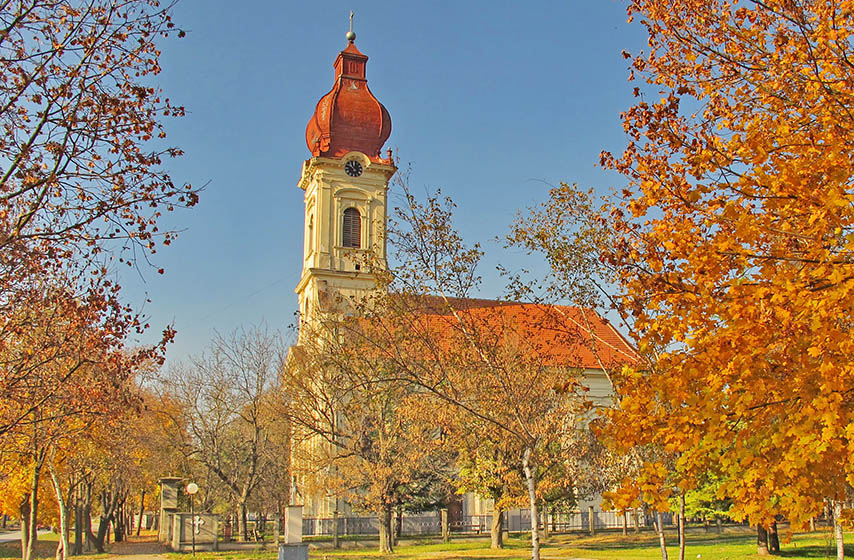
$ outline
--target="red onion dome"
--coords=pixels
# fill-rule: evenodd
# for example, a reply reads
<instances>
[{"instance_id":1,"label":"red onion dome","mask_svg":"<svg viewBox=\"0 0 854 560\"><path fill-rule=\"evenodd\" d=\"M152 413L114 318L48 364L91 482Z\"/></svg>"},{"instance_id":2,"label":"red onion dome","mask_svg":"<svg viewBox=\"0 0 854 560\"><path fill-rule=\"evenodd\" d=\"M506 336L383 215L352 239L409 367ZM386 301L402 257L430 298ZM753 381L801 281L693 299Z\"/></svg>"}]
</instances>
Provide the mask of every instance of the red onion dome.
<instances>
[{"instance_id":1,"label":"red onion dome","mask_svg":"<svg viewBox=\"0 0 854 560\"><path fill-rule=\"evenodd\" d=\"M366 78L366 65L368 58L357 49L354 43L354 34L349 44L337 57L334 64L335 80L332 90L320 99L306 129L306 143L313 156L339 158L351 151L362 152L375 162L387 163L379 154L391 131L391 120L388 112L369 90Z\"/></svg>"}]
</instances>

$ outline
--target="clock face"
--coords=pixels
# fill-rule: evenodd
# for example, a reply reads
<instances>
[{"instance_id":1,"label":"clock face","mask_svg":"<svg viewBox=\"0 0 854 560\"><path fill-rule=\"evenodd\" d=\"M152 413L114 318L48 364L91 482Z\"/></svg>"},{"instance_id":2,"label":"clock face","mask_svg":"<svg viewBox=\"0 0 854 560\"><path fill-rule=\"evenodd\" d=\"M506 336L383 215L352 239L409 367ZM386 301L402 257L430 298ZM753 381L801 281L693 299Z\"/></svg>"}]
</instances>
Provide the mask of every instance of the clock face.
<instances>
[{"instance_id":1,"label":"clock face","mask_svg":"<svg viewBox=\"0 0 854 560\"><path fill-rule=\"evenodd\" d=\"M363 167L359 162L355 160L350 160L345 165L345 171L349 176L353 177L357 177L361 175L363 171Z\"/></svg>"}]
</instances>

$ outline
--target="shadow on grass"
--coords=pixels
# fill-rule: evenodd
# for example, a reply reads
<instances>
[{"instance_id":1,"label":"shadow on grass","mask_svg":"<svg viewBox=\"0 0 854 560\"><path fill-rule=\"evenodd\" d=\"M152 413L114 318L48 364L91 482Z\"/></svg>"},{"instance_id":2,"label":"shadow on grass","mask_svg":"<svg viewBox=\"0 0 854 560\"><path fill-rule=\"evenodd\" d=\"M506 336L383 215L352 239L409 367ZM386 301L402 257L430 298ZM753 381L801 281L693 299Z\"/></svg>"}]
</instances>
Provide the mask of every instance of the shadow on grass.
<instances>
[{"instance_id":1,"label":"shadow on grass","mask_svg":"<svg viewBox=\"0 0 854 560\"><path fill-rule=\"evenodd\" d=\"M58 542L58 534L39 534L39 540L34 544L32 560L48 559L53 560L56 558L56 553ZM4 560L11 559L20 560L21 556L21 549L20 540L15 540L2 543L0 543L0 560ZM72 556L76 560L89 560L108 557L110 553L97 553L93 551L81 556Z\"/></svg>"},{"instance_id":2,"label":"shadow on grass","mask_svg":"<svg viewBox=\"0 0 854 560\"><path fill-rule=\"evenodd\" d=\"M33 555L33 559L40 559L55 558L57 545L57 541L43 541L39 540L34 544ZM0 544L0 559L11 558L21 559L21 548L20 541L16 540Z\"/></svg>"},{"instance_id":3,"label":"shadow on grass","mask_svg":"<svg viewBox=\"0 0 854 560\"><path fill-rule=\"evenodd\" d=\"M836 558L836 550L835 543L825 545L813 545L789 548L785 548L775 556L784 558L788 557L807 558ZM844 557L854 556L854 546L846 544Z\"/></svg>"},{"instance_id":4,"label":"shadow on grass","mask_svg":"<svg viewBox=\"0 0 854 560\"><path fill-rule=\"evenodd\" d=\"M640 535L630 536L606 535L601 537L561 538L554 538L543 544L546 548L557 548L568 546L582 550L599 551L616 551L634 549L641 547L658 547L658 537L653 532ZM687 547L727 546L736 545L749 545L755 537L748 534L737 534L730 534L688 535ZM669 547L674 545L679 540L668 535L667 542Z\"/></svg>"}]
</instances>

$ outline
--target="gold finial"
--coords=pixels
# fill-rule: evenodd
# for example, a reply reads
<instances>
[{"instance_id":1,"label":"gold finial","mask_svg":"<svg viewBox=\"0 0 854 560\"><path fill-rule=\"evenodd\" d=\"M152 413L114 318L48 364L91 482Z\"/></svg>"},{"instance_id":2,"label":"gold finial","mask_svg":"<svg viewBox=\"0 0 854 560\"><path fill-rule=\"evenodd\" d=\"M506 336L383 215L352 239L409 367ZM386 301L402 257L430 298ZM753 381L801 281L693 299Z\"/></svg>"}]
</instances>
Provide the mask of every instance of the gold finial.
<instances>
[{"instance_id":1,"label":"gold finial","mask_svg":"<svg viewBox=\"0 0 854 560\"><path fill-rule=\"evenodd\" d=\"M350 20L350 25L349 30L346 35L346 39L351 43L355 42L356 35L353 30L353 23L354 13L351 9L349 18Z\"/></svg>"}]
</instances>

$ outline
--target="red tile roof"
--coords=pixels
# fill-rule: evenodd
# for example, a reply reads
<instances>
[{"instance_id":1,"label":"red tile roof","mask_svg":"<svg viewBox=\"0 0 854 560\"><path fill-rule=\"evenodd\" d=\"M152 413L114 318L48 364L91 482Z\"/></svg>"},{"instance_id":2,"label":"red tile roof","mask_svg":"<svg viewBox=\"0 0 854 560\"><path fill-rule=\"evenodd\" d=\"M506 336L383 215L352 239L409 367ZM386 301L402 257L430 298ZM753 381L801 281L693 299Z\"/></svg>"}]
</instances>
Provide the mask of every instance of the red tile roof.
<instances>
[{"instance_id":1,"label":"red tile roof","mask_svg":"<svg viewBox=\"0 0 854 560\"><path fill-rule=\"evenodd\" d=\"M504 337L512 334L526 351L535 353L548 365L597 369L613 368L625 364L636 363L639 359L638 353L624 337L605 319L593 310L578 307L511 302L477 299L453 299L445 300L433 296L427 297L417 297L418 311L431 326L447 332L459 329L460 325L467 325L482 334L491 331L493 335Z\"/></svg>"}]
</instances>

